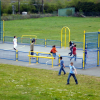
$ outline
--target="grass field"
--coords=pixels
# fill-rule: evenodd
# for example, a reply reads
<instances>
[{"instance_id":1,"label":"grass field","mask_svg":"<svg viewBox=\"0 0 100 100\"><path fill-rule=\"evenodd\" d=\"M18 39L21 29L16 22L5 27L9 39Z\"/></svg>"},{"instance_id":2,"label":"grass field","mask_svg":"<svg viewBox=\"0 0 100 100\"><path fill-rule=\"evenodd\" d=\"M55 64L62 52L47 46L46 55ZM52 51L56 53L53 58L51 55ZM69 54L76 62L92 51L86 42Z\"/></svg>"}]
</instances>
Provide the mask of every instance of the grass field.
<instances>
[{"instance_id":1,"label":"grass field","mask_svg":"<svg viewBox=\"0 0 100 100\"><path fill-rule=\"evenodd\" d=\"M100 77L87 76L83 75L77 75L77 77L79 84L77 85L75 85L73 78L71 78L70 83L70 85L66 85L66 81L68 76L68 72L66 75L61 74L63 75L59 76L57 71L53 71L41 69L30 68L17 66L2 64L0 64L0 100L100 100Z\"/></svg>"},{"instance_id":2,"label":"grass field","mask_svg":"<svg viewBox=\"0 0 100 100\"><path fill-rule=\"evenodd\" d=\"M66 85L68 74L64 75L58 76L58 72L57 71L53 71L41 69L30 68L18 66L8 65L4 64L0 64L0 100L100 100L100 77L96 77L83 75L77 75L77 78L79 83L80 84L76 85L72 77L70 81L71 84L70 85ZM49 39L60 40L60 35L61 29L63 26L67 26L70 28L71 32L71 40L76 41L83 41L83 31L85 30L88 32L94 32L99 30L100 28L100 18L85 18L65 17L46 17L48 18L29 19L25 20L21 20L5 21L5 35L8 36L12 36L16 35L17 37L21 37L21 35L28 35L26 34L33 35L37 35L39 39L40 38L45 38Z\"/></svg>"},{"instance_id":3,"label":"grass field","mask_svg":"<svg viewBox=\"0 0 100 100\"><path fill-rule=\"evenodd\" d=\"M95 18L97 17L93 18L92 17L90 18L85 18L69 17L47 17L45 18L30 19L22 20L17 20L9 21L5 21L5 36L12 36L16 35L17 37L21 37L23 35L36 35L41 39L45 39L45 38L47 39L60 40L61 32L62 27L66 26L70 28L71 32L71 40L81 42L83 42L83 31L86 30L86 32L97 32L100 28L100 18ZM67 41L68 39L68 31L67 33ZM64 38L64 33L63 36Z\"/></svg>"}]
</instances>

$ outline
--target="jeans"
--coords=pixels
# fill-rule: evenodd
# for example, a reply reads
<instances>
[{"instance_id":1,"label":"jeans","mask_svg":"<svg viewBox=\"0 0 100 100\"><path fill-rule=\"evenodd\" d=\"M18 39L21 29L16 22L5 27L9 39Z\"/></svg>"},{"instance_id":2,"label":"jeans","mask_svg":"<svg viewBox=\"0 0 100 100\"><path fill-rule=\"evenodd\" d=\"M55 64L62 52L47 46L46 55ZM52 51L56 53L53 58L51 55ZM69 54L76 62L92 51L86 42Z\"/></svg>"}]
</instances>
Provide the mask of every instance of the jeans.
<instances>
[{"instance_id":1,"label":"jeans","mask_svg":"<svg viewBox=\"0 0 100 100\"><path fill-rule=\"evenodd\" d=\"M71 57L72 54L72 51L74 50L70 49L71 52L69 53Z\"/></svg>"},{"instance_id":2,"label":"jeans","mask_svg":"<svg viewBox=\"0 0 100 100\"><path fill-rule=\"evenodd\" d=\"M72 55L74 56L70 58L71 61L74 57L75 59L74 60L76 61L76 55Z\"/></svg>"},{"instance_id":3,"label":"jeans","mask_svg":"<svg viewBox=\"0 0 100 100\"><path fill-rule=\"evenodd\" d=\"M65 75L66 73L63 67L64 66L61 66L59 72L58 76L59 75L61 75L61 71L63 71Z\"/></svg>"},{"instance_id":4,"label":"jeans","mask_svg":"<svg viewBox=\"0 0 100 100\"><path fill-rule=\"evenodd\" d=\"M53 57L55 58L56 57L56 53L53 53Z\"/></svg>"},{"instance_id":5,"label":"jeans","mask_svg":"<svg viewBox=\"0 0 100 100\"><path fill-rule=\"evenodd\" d=\"M34 55L34 53L32 49L31 52L32 50L31 55Z\"/></svg>"},{"instance_id":6,"label":"jeans","mask_svg":"<svg viewBox=\"0 0 100 100\"><path fill-rule=\"evenodd\" d=\"M77 79L75 75L76 74L69 73L68 79L67 80L67 84L69 84L70 78L72 75L75 81L77 85L78 83Z\"/></svg>"}]
</instances>

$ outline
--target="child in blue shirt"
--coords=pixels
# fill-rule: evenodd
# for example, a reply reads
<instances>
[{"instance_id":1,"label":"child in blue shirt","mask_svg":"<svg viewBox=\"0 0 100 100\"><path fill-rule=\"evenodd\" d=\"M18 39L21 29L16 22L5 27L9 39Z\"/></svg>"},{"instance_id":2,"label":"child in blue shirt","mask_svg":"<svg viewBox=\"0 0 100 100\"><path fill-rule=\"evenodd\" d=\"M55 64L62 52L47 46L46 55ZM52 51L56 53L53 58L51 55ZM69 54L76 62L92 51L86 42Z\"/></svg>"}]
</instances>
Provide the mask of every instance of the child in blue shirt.
<instances>
[{"instance_id":1,"label":"child in blue shirt","mask_svg":"<svg viewBox=\"0 0 100 100\"><path fill-rule=\"evenodd\" d=\"M78 83L77 79L75 75L76 74L77 74L76 68L74 66L72 61L69 66L70 70L70 71L67 81L67 86L69 84L70 78L72 75L74 79L76 83L77 85Z\"/></svg>"},{"instance_id":2,"label":"child in blue shirt","mask_svg":"<svg viewBox=\"0 0 100 100\"><path fill-rule=\"evenodd\" d=\"M64 73L65 76L66 73L64 69L65 68L64 64L64 60L63 62L62 57L60 57L60 63L58 65L60 64L61 67L60 68L58 75L61 75L61 71L65 72Z\"/></svg>"}]
</instances>

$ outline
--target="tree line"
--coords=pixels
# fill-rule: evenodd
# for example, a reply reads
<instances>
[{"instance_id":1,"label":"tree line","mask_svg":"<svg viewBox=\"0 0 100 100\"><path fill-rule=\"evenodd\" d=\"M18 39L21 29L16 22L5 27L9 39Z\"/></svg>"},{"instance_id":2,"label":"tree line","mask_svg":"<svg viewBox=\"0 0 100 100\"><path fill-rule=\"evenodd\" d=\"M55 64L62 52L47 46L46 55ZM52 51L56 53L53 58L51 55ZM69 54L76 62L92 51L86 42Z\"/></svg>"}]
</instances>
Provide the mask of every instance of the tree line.
<instances>
[{"instance_id":1,"label":"tree line","mask_svg":"<svg viewBox=\"0 0 100 100\"><path fill-rule=\"evenodd\" d=\"M44 10L43 12L46 13L53 13L53 11L57 11L59 9L69 7L75 7L75 11L78 12L83 12L83 13L88 15L89 13L93 14L94 13L98 15L100 11L100 2L95 3L93 2L80 2L82 1L67 3L63 3L58 0L56 3L53 3L45 2L44 5L43 5L39 2L35 3L34 0L29 1L31 2L24 3L20 3L20 12L21 14L24 10L25 11L29 13L42 13L42 6L43 6ZM1 2L1 15L10 14L12 14L12 4L10 3L8 4ZM18 3L15 3L13 4L15 8L14 7L15 11L16 15L18 12Z\"/></svg>"}]
</instances>

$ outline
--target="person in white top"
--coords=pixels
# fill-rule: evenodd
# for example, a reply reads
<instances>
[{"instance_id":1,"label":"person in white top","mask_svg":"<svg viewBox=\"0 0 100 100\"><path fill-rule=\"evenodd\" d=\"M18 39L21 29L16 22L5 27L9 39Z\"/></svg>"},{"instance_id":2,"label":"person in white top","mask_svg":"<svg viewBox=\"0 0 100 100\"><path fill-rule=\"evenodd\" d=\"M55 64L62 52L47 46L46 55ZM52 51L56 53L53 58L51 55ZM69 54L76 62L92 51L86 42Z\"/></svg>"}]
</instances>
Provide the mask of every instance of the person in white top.
<instances>
[{"instance_id":1,"label":"person in white top","mask_svg":"<svg viewBox=\"0 0 100 100\"><path fill-rule=\"evenodd\" d=\"M17 39L15 35L13 41L14 46L14 50L16 50L17 44Z\"/></svg>"}]
</instances>

